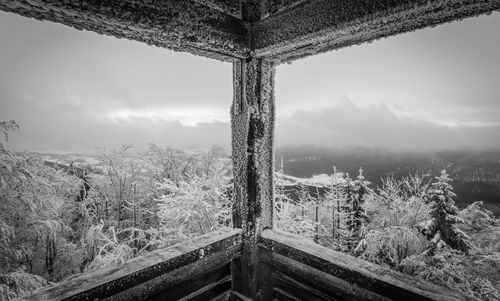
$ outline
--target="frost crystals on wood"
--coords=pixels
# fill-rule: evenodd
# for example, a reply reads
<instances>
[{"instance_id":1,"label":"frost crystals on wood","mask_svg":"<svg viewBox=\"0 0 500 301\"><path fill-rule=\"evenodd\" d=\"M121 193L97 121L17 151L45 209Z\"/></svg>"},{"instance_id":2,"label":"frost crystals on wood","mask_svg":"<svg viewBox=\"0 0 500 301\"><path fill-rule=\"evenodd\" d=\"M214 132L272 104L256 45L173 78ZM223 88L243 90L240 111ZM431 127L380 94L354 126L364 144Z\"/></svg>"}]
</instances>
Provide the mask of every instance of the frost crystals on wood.
<instances>
[{"instance_id":1,"label":"frost crystals on wood","mask_svg":"<svg viewBox=\"0 0 500 301\"><path fill-rule=\"evenodd\" d=\"M233 262L233 291L248 297L260 300L272 293L272 271L264 271L268 268L258 262L265 253L258 255L257 238L265 228L273 228L273 148L274 116L274 68L271 62L260 59L249 59L234 63L234 97L232 109L232 140L234 177L233 218L234 227L242 227L243 246L241 258ZM264 285L258 284L263 281L268 282Z\"/></svg>"}]
</instances>

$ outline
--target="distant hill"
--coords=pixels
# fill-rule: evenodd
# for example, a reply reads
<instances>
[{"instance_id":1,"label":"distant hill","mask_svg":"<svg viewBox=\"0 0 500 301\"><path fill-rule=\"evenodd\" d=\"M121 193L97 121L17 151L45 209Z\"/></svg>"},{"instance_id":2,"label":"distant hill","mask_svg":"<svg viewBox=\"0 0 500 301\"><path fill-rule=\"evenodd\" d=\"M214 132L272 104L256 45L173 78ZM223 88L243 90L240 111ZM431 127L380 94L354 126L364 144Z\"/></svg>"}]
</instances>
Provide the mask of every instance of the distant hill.
<instances>
[{"instance_id":1,"label":"distant hill","mask_svg":"<svg viewBox=\"0 0 500 301\"><path fill-rule=\"evenodd\" d=\"M364 170L364 174L371 183L373 188L381 185L381 179L392 176L397 179L416 173L431 177L438 175L441 169L445 169L454 180L453 186L458 196L456 201L458 206L462 208L475 201L483 200L487 208L493 211L495 215L500 216L500 150L470 151L440 151L424 153L396 152L380 149L355 148L347 149L337 149L302 146L300 147L279 147L275 152L276 162L280 162L283 156L284 168L284 173L296 177L308 178L320 174L331 174L334 166L339 170L355 176L361 166Z\"/></svg>"}]
</instances>

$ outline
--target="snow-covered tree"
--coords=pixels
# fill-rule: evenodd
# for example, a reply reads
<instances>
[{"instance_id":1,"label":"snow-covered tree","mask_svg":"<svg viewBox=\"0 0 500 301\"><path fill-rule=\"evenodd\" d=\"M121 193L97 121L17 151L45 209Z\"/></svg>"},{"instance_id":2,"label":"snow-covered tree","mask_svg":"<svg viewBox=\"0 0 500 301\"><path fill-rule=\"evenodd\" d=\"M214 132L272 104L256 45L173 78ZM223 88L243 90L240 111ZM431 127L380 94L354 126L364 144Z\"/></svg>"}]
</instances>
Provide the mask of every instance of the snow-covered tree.
<instances>
[{"instance_id":1,"label":"snow-covered tree","mask_svg":"<svg viewBox=\"0 0 500 301\"><path fill-rule=\"evenodd\" d=\"M185 152L179 149L168 147L162 148L155 144L150 144L148 149L144 155L144 160L146 163L146 167L150 169L152 179L157 182L161 182L165 179L176 181L182 180L185 175L192 172L194 160L193 158L188 156Z\"/></svg>"},{"instance_id":2,"label":"snow-covered tree","mask_svg":"<svg viewBox=\"0 0 500 301\"><path fill-rule=\"evenodd\" d=\"M354 251L359 242L362 238L364 233L364 227L366 223L367 216L363 205L368 191L368 182L364 180L363 171L360 167L359 173L356 180L352 180L347 173L344 183L340 184L342 189L344 190L342 198L338 198L338 202L340 203L339 218L339 225L338 230L339 244L342 250L350 253Z\"/></svg>"},{"instance_id":3,"label":"snow-covered tree","mask_svg":"<svg viewBox=\"0 0 500 301\"><path fill-rule=\"evenodd\" d=\"M229 200L226 194L227 184L229 180L225 170L221 164L212 165L209 175L204 174L200 176L196 175L188 175L184 181L178 182L167 180L159 184L159 190L163 192L156 200L158 208L157 212L163 237L170 244L213 231L220 227L229 224L225 221L230 219L230 210L224 210L230 207L225 205Z\"/></svg>"},{"instance_id":4,"label":"snow-covered tree","mask_svg":"<svg viewBox=\"0 0 500 301\"><path fill-rule=\"evenodd\" d=\"M0 131L4 136L5 140L8 140L9 133L15 131L19 129L19 125L13 120L8 120L10 121L0 121ZM3 145L1 142L0 145L3 149Z\"/></svg>"},{"instance_id":5,"label":"snow-covered tree","mask_svg":"<svg viewBox=\"0 0 500 301\"><path fill-rule=\"evenodd\" d=\"M428 193L428 201L430 205L430 219L420 224L420 230L431 242L431 254L437 247L438 249L447 245L454 249L467 253L470 249L469 236L458 228L458 224L464 223L464 220L458 216L459 211L455 204L453 198L457 196L453 191L453 186L450 184L451 180L445 170L442 170L440 176L436 178L436 182L432 183Z\"/></svg>"},{"instance_id":6,"label":"snow-covered tree","mask_svg":"<svg viewBox=\"0 0 500 301\"><path fill-rule=\"evenodd\" d=\"M17 270L6 274L0 274L0 300L9 300L14 298L21 297L25 296L29 294L33 291L49 284L47 280L37 275L30 274L21 268Z\"/></svg>"},{"instance_id":7,"label":"snow-covered tree","mask_svg":"<svg viewBox=\"0 0 500 301\"><path fill-rule=\"evenodd\" d=\"M393 268L398 266L401 262L403 260L409 256L420 253L423 249L423 245L416 231L403 226L393 226L381 229L375 229L368 232L364 238L360 242L356 248L355 253L361 258L380 264L388 266Z\"/></svg>"},{"instance_id":8,"label":"snow-covered tree","mask_svg":"<svg viewBox=\"0 0 500 301\"><path fill-rule=\"evenodd\" d=\"M7 273L24 267L29 273L35 273L53 280L61 279L64 273L56 273L55 268L59 263L62 255L61 251L70 238L70 229L66 226L62 217L64 206L68 199L75 198L78 193L81 182L78 178L71 176L60 170L45 165L41 159L35 155L12 152L1 143L0 152L0 198L2 206L0 213L0 273ZM3 122L0 126L5 134L15 128L12 124L5 126ZM68 267L75 266L73 261Z\"/></svg>"},{"instance_id":9,"label":"snow-covered tree","mask_svg":"<svg viewBox=\"0 0 500 301\"><path fill-rule=\"evenodd\" d=\"M392 177L382 180L382 187L378 190L376 194L372 194L367 204L366 209L371 216L370 229L378 228L399 227L405 227L411 229L415 229L418 224L429 219L429 205L426 204L427 195L426 195L429 184L423 177L416 175L411 175L400 180L396 180Z\"/></svg>"},{"instance_id":10,"label":"snow-covered tree","mask_svg":"<svg viewBox=\"0 0 500 301\"><path fill-rule=\"evenodd\" d=\"M500 252L500 220L495 217L493 213L485 208L483 202L479 201L471 204L459 212L459 216L466 222L458 226L470 236L470 243L479 248L484 252Z\"/></svg>"},{"instance_id":11,"label":"snow-covered tree","mask_svg":"<svg viewBox=\"0 0 500 301\"><path fill-rule=\"evenodd\" d=\"M359 240L363 235L362 231L366 223L367 217L364 205L368 192L368 188L369 182L365 181L365 177L363 175L363 169L359 168L359 173L355 181L353 181L350 187L352 191L353 196L352 205L352 213L348 227L351 232L351 236L357 240L356 245Z\"/></svg>"},{"instance_id":12,"label":"snow-covered tree","mask_svg":"<svg viewBox=\"0 0 500 301\"><path fill-rule=\"evenodd\" d=\"M371 194L367 204L367 210L370 215L370 222L367 226L368 232L358 245L354 253L362 258L381 264L384 264L394 268L398 266L405 258L416 254L420 254L426 244L426 239L419 232L416 228L417 223L429 219L428 206L425 204L424 197L427 185L423 178L418 176L409 176L400 180L389 178L383 180L382 186L376 194Z\"/></svg>"},{"instance_id":13,"label":"snow-covered tree","mask_svg":"<svg viewBox=\"0 0 500 301\"><path fill-rule=\"evenodd\" d=\"M346 229L341 229L341 221L343 216L341 213L341 204L344 205L347 196L346 181L342 174L337 173L337 167L333 166L334 172L331 176L331 182L326 192L324 197L326 206L327 206L331 213L331 232L332 242L336 245L338 244L340 232ZM343 223L342 226L346 226Z\"/></svg>"},{"instance_id":14,"label":"snow-covered tree","mask_svg":"<svg viewBox=\"0 0 500 301\"><path fill-rule=\"evenodd\" d=\"M136 179L136 175L138 170L138 162L129 157L129 153L132 147L132 145L127 144L122 146L120 149L109 152L102 151L99 155L100 160L104 166L107 175L108 185L104 186L111 190L107 193L107 197L105 200L105 211L106 215L105 222L111 221L114 224L120 225L125 219L125 215L124 208L126 199L130 198L130 191L133 183ZM114 211L116 213L113 220L108 214Z\"/></svg>"},{"instance_id":15,"label":"snow-covered tree","mask_svg":"<svg viewBox=\"0 0 500 301\"><path fill-rule=\"evenodd\" d=\"M317 234L320 230L317 223L314 220L316 204L310 194L308 186L303 183L298 183L295 190L296 200L291 197L293 191L285 191L283 184L277 181L275 188L275 208L276 218L275 223L279 229L295 234L312 239L317 238Z\"/></svg>"}]
</instances>

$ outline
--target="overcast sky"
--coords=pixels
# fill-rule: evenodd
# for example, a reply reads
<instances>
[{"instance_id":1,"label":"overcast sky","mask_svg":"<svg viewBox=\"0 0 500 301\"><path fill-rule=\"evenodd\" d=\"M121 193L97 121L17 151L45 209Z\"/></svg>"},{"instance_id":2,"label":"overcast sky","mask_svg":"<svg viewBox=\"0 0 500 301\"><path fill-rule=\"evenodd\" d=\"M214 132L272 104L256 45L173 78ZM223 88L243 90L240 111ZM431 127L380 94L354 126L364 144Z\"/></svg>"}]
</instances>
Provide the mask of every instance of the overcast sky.
<instances>
[{"instance_id":1,"label":"overcast sky","mask_svg":"<svg viewBox=\"0 0 500 301\"><path fill-rule=\"evenodd\" d=\"M115 148L127 142L141 147L150 142L166 145L185 146L230 145L229 109L232 99L231 64L170 51L130 41L79 31L58 24L36 21L0 11L0 120L16 120L22 128L9 139L9 145L16 149L57 150L93 150L97 147ZM359 146L405 149L450 148L500 148L500 12L402 35L313 57L287 65L278 66L276 79L277 124L276 145Z\"/></svg>"}]
</instances>

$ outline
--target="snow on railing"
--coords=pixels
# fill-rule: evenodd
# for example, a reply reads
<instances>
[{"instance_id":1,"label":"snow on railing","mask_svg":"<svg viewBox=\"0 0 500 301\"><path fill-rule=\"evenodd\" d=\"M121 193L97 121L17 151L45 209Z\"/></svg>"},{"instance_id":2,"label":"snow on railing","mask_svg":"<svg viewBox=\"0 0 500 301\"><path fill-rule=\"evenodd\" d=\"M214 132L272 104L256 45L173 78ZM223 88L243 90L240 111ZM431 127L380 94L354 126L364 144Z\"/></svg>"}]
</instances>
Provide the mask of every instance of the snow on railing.
<instances>
[{"instance_id":1,"label":"snow on railing","mask_svg":"<svg viewBox=\"0 0 500 301\"><path fill-rule=\"evenodd\" d=\"M275 298L285 300L380 300L466 300L466 298L444 288L354 257L316 244L312 241L299 236L276 230L264 230L259 240L261 249L267 250L260 253L270 252L272 256L265 256L267 265L272 266Z\"/></svg>"},{"instance_id":2,"label":"snow on railing","mask_svg":"<svg viewBox=\"0 0 500 301\"><path fill-rule=\"evenodd\" d=\"M232 259L239 256L241 249L241 229L224 228L219 230L179 244L160 250L155 251L143 257L137 258L117 267L105 269L82 275L61 283L42 289L20 300L100 300L106 298L110 300L163 300L166 295L168 300L175 300L188 296L197 297L201 300L207 300L221 296L228 295L231 285L230 263Z\"/></svg>"},{"instance_id":3,"label":"snow on railing","mask_svg":"<svg viewBox=\"0 0 500 301\"><path fill-rule=\"evenodd\" d=\"M226 300L230 296L235 300L246 300L243 296L231 290L231 261L240 257L242 245L241 229L224 228L219 230L130 261L121 266L89 273L38 291L22 300L170 300L186 299L207 300ZM271 287L275 300L374 300L466 300L462 296L446 289L345 254L320 246L305 238L277 230L263 230L259 240L259 255L261 274L265 281L258 281L258 286Z\"/></svg>"}]
</instances>

